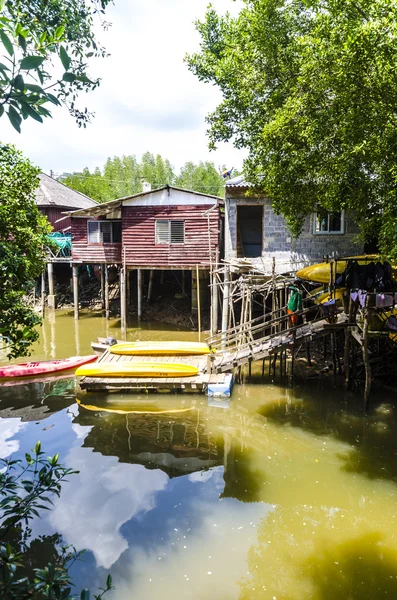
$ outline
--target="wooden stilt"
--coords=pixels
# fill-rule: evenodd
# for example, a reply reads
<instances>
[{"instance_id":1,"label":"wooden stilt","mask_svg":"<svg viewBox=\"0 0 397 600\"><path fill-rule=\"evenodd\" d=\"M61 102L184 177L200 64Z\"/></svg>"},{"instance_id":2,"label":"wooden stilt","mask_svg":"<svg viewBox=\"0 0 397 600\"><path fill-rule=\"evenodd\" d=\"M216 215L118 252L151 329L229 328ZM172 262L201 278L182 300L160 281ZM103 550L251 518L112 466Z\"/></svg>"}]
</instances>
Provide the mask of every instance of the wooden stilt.
<instances>
[{"instance_id":1,"label":"wooden stilt","mask_svg":"<svg viewBox=\"0 0 397 600\"><path fill-rule=\"evenodd\" d=\"M364 401L364 405L366 411L369 405L369 400L371 388L371 368L369 360L368 339L368 333L369 327L368 318L368 314L367 310L364 317L363 334L363 344L362 346L363 360L365 368L365 380Z\"/></svg>"},{"instance_id":2,"label":"wooden stilt","mask_svg":"<svg viewBox=\"0 0 397 600\"><path fill-rule=\"evenodd\" d=\"M143 285L142 276L142 269L139 268L137 271L137 312L138 320L141 320L142 316L142 289Z\"/></svg>"},{"instance_id":3,"label":"wooden stilt","mask_svg":"<svg viewBox=\"0 0 397 600\"><path fill-rule=\"evenodd\" d=\"M212 335L216 335L218 331L218 293L215 274L213 274L212 277L212 331Z\"/></svg>"},{"instance_id":4,"label":"wooden stilt","mask_svg":"<svg viewBox=\"0 0 397 600\"><path fill-rule=\"evenodd\" d=\"M48 285L49 295L54 295L54 280L53 267L53 263L49 263L47 264L48 278Z\"/></svg>"},{"instance_id":5,"label":"wooden stilt","mask_svg":"<svg viewBox=\"0 0 397 600\"><path fill-rule=\"evenodd\" d=\"M130 307L131 303L131 270L130 272L127 268L126 273L126 287L127 307L127 317L128 315L128 308Z\"/></svg>"},{"instance_id":6,"label":"wooden stilt","mask_svg":"<svg viewBox=\"0 0 397 600\"><path fill-rule=\"evenodd\" d=\"M221 329L223 333L227 331L229 318L229 307L230 279L228 267L226 265L224 275L223 303L222 310L222 318ZM226 342L226 339L223 340Z\"/></svg>"},{"instance_id":7,"label":"wooden stilt","mask_svg":"<svg viewBox=\"0 0 397 600\"><path fill-rule=\"evenodd\" d=\"M79 295L78 274L78 267L77 265L73 265L72 270L73 268L73 292L74 314L74 319L77 320L79 319Z\"/></svg>"},{"instance_id":8,"label":"wooden stilt","mask_svg":"<svg viewBox=\"0 0 397 600\"><path fill-rule=\"evenodd\" d=\"M265 367L265 358L263 358L262 361L262 377L264 377Z\"/></svg>"},{"instance_id":9,"label":"wooden stilt","mask_svg":"<svg viewBox=\"0 0 397 600\"><path fill-rule=\"evenodd\" d=\"M166 271L162 270L160 276L160 285L163 285L164 283L165 276L165 272Z\"/></svg>"},{"instance_id":10,"label":"wooden stilt","mask_svg":"<svg viewBox=\"0 0 397 600\"><path fill-rule=\"evenodd\" d=\"M198 321L198 326L199 342L201 338L201 312L200 291L200 286L199 269L198 265L196 265L196 269L197 289L197 301Z\"/></svg>"},{"instance_id":11,"label":"wooden stilt","mask_svg":"<svg viewBox=\"0 0 397 600\"><path fill-rule=\"evenodd\" d=\"M185 270L182 270L181 277L181 286L182 292L185 296L186 294L186 287L185 274Z\"/></svg>"},{"instance_id":12,"label":"wooden stilt","mask_svg":"<svg viewBox=\"0 0 397 600\"><path fill-rule=\"evenodd\" d=\"M154 271L153 268L150 272L149 278L148 291L147 298L148 304L150 304L152 296L153 283L154 275Z\"/></svg>"},{"instance_id":13,"label":"wooden stilt","mask_svg":"<svg viewBox=\"0 0 397 600\"><path fill-rule=\"evenodd\" d=\"M100 267L101 281L101 307L103 311L105 308L105 275L106 265L102 264Z\"/></svg>"},{"instance_id":14,"label":"wooden stilt","mask_svg":"<svg viewBox=\"0 0 397 600\"><path fill-rule=\"evenodd\" d=\"M43 319L45 315L45 271L42 272L41 281L41 315Z\"/></svg>"},{"instance_id":15,"label":"wooden stilt","mask_svg":"<svg viewBox=\"0 0 397 600\"><path fill-rule=\"evenodd\" d=\"M127 319L126 308L127 304L126 291L126 281L125 270L121 266L119 275L120 279L120 306L121 328L123 336L125 336L127 328Z\"/></svg>"},{"instance_id":16,"label":"wooden stilt","mask_svg":"<svg viewBox=\"0 0 397 600\"><path fill-rule=\"evenodd\" d=\"M105 315L107 320L109 320L110 316L110 312L109 291L109 282L108 271L108 267L107 265L103 265L104 275L104 283L105 305Z\"/></svg>"},{"instance_id":17,"label":"wooden stilt","mask_svg":"<svg viewBox=\"0 0 397 600\"><path fill-rule=\"evenodd\" d=\"M48 303L48 307L51 308L55 309L56 307L56 299L54 291L54 264L49 262L47 265L48 277L48 288L49 290L47 302Z\"/></svg>"}]
</instances>

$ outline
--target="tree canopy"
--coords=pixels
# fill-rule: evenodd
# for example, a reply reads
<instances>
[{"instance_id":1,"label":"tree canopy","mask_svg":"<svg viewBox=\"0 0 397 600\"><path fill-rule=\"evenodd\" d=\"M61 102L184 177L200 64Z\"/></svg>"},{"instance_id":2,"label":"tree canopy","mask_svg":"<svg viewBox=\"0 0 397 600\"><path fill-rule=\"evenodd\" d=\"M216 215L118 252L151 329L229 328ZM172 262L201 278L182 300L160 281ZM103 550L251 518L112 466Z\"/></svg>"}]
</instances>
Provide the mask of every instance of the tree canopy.
<instances>
[{"instance_id":1,"label":"tree canopy","mask_svg":"<svg viewBox=\"0 0 397 600\"><path fill-rule=\"evenodd\" d=\"M163 158L160 154L154 155L149 152L144 152L140 162L134 155L108 158L103 168L96 167L92 172L87 168L80 172L74 173L61 180L64 184L100 202L135 194L142 191L142 179L151 184L153 190L168 184L213 195L223 196L224 180L212 162L201 162L197 165L192 162L187 162L177 175L169 160Z\"/></svg>"},{"instance_id":2,"label":"tree canopy","mask_svg":"<svg viewBox=\"0 0 397 600\"><path fill-rule=\"evenodd\" d=\"M221 16L210 6L204 20L195 24L202 38L200 51L187 57L188 67L200 80L217 84L224 99L208 118L210 146L214 147L217 142L232 140L237 147L249 149L244 171L251 181L271 196L275 210L284 215L293 234L299 235L304 218L319 204L329 211L345 209L354 212L365 237L379 237L382 251L397 259L397 110L397 80L395 70L397 59L397 4L383 0L245 0L245 6L237 17Z\"/></svg>"},{"instance_id":3,"label":"tree canopy","mask_svg":"<svg viewBox=\"0 0 397 600\"><path fill-rule=\"evenodd\" d=\"M6 113L14 128L20 132L23 119L32 118L40 122L46 117L51 116L51 106L65 104L79 125L85 127L91 116L87 108L78 108L76 102L79 92L95 89L101 83L98 78L91 79L88 74L88 64L91 57L107 55L105 49L98 44L94 34L94 19L97 15L101 19L110 0L0 0L0 117Z\"/></svg>"},{"instance_id":4,"label":"tree canopy","mask_svg":"<svg viewBox=\"0 0 397 600\"><path fill-rule=\"evenodd\" d=\"M39 184L38 174L40 170L35 167L12 146L0 145L0 319L0 333L6 342L10 358L28 355L29 345L40 336L36 328L40 321L39 317L24 301L25 294L30 291L35 279L40 276L45 266L45 248L47 244L47 235L51 229L49 222L39 211L34 202L35 191Z\"/></svg>"}]
</instances>

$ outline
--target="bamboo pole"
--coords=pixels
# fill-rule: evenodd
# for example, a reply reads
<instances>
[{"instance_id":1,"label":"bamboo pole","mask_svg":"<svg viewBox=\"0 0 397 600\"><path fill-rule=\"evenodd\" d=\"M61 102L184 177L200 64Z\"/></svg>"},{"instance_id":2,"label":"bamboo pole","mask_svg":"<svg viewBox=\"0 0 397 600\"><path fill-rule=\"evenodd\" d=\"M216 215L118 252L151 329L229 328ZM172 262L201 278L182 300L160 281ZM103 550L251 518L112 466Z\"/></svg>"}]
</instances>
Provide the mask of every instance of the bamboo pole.
<instances>
[{"instance_id":1,"label":"bamboo pole","mask_svg":"<svg viewBox=\"0 0 397 600\"><path fill-rule=\"evenodd\" d=\"M364 405L366 411L369 405L369 400L371 388L371 368L369 360L368 339L369 322L368 319L368 308L366 308L364 319L363 332L363 344L362 346L363 360L365 368L365 380L364 401Z\"/></svg>"},{"instance_id":2,"label":"bamboo pole","mask_svg":"<svg viewBox=\"0 0 397 600\"><path fill-rule=\"evenodd\" d=\"M126 283L125 272L124 267L121 267L119 276L120 278L120 306L121 328L123 336L125 336L127 327L126 318Z\"/></svg>"},{"instance_id":3,"label":"bamboo pole","mask_svg":"<svg viewBox=\"0 0 397 600\"><path fill-rule=\"evenodd\" d=\"M78 267L77 265L73 265L73 292L74 314L74 319L77 320L79 319L79 296L78 275Z\"/></svg>"},{"instance_id":4,"label":"bamboo pole","mask_svg":"<svg viewBox=\"0 0 397 600\"><path fill-rule=\"evenodd\" d=\"M197 293L197 301L198 321L198 326L199 342L201 339L201 312L200 291L200 284L199 271L199 267L197 263L196 268L196 273Z\"/></svg>"}]
</instances>

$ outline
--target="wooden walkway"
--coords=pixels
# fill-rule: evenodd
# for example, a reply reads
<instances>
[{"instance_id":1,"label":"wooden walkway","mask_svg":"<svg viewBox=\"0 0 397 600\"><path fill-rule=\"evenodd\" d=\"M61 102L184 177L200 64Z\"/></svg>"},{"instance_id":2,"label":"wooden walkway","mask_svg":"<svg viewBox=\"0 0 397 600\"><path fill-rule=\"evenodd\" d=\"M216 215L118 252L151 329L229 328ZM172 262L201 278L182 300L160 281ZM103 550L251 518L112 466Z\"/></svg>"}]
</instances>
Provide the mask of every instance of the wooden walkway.
<instances>
[{"instance_id":1,"label":"wooden walkway","mask_svg":"<svg viewBox=\"0 0 397 600\"><path fill-rule=\"evenodd\" d=\"M293 349L295 345L306 343L317 337L325 336L333 330L342 329L348 326L348 317L343 313L339 313L335 319L335 323L331 323L327 320L321 317L314 320L288 329L288 316L281 315L282 309L271 315L271 320L264 321L262 317L235 327L222 334L210 338L206 341L215 353L212 369L215 373L229 372L238 367L243 366L252 362L265 359L275 355L287 349ZM307 314L308 310L301 310L299 316ZM273 324L279 331L270 332Z\"/></svg>"},{"instance_id":2,"label":"wooden walkway","mask_svg":"<svg viewBox=\"0 0 397 600\"><path fill-rule=\"evenodd\" d=\"M140 391L144 390L159 391L166 390L192 392L205 392L209 384L218 384L223 385L226 381L226 375L222 373L218 374L214 373L210 375L207 371L207 356L128 356L112 354L107 349L98 359L97 363L111 363L120 362L127 363L140 362L179 363L191 365L197 367L199 371L198 375L191 377L161 378L127 377L110 377L106 378L84 377L80 379L80 388L87 391Z\"/></svg>"}]
</instances>

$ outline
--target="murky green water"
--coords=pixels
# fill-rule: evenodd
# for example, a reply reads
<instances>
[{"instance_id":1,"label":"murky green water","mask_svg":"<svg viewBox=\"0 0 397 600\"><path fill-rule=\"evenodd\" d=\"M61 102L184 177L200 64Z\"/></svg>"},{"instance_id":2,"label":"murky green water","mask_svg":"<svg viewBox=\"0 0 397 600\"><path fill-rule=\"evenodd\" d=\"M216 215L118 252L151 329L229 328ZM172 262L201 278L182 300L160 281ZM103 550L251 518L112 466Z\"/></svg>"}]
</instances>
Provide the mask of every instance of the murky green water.
<instances>
[{"instance_id":1,"label":"murky green water","mask_svg":"<svg viewBox=\"0 0 397 600\"><path fill-rule=\"evenodd\" d=\"M258 382L235 387L230 402L209 401L205 396L76 394L74 378L0 387L0 455L20 455L31 448L39 438L48 454L58 451L65 465L78 469L81 474L71 477L53 511L33 523L33 537L46 536L32 545L32 561L49 554L56 533L78 549L87 548L87 553L72 569L77 586L99 586L111 571L116 589L112 597L122 600L157 598L207 600L255 599L301 600L397 598L397 426L396 397L389 393L374 397L370 414L363 417L361 398L333 388L330 380L287 389L280 385ZM87 315L76 324L69 315L58 315L48 319L34 357L38 358L90 353L89 342L98 335L120 335L115 322L108 327L102 318ZM193 332L173 332L155 325L153 329L129 330L128 339L198 339Z\"/></svg>"}]
</instances>

